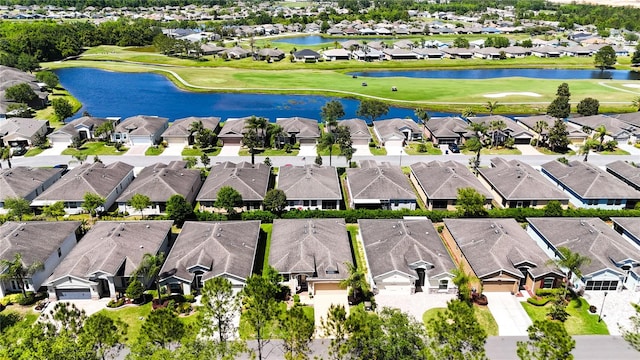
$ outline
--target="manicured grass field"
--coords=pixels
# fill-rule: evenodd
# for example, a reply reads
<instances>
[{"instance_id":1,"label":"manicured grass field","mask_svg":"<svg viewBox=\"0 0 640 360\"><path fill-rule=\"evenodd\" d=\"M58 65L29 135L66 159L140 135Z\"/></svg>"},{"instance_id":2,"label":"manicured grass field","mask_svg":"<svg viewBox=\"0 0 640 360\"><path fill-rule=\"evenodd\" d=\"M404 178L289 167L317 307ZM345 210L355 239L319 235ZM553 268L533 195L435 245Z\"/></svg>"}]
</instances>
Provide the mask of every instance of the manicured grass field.
<instances>
[{"instance_id":1,"label":"manicured grass field","mask_svg":"<svg viewBox=\"0 0 640 360\"><path fill-rule=\"evenodd\" d=\"M164 152L165 148L166 147L159 145L161 146L152 146L146 149L145 154L147 156L158 156L162 154Z\"/></svg>"},{"instance_id":2,"label":"manicured grass field","mask_svg":"<svg viewBox=\"0 0 640 360\"><path fill-rule=\"evenodd\" d=\"M123 155L128 149L124 148L120 151L118 151L112 146L108 146L102 142L87 142L79 149L68 148L63 151L61 155L74 155L78 154L95 155Z\"/></svg>"},{"instance_id":3,"label":"manicured grass field","mask_svg":"<svg viewBox=\"0 0 640 360\"><path fill-rule=\"evenodd\" d=\"M604 151L598 152L598 154L603 155L630 155L630 153L622 149L618 148L614 149L616 150L610 151Z\"/></svg>"},{"instance_id":4,"label":"manicured grass field","mask_svg":"<svg viewBox=\"0 0 640 360\"><path fill-rule=\"evenodd\" d=\"M64 122L60 121L57 117L54 112L53 106L51 105L43 109L36 111L35 118L38 119L48 120L50 126L57 129L63 126ZM63 89L55 88L49 96L49 100L52 101L57 98L63 98L69 101L72 107L73 113L77 112L82 106L80 102L67 91Z\"/></svg>"},{"instance_id":5,"label":"manicured grass field","mask_svg":"<svg viewBox=\"0 0 640 360\"><path fill-rule=\"evenodd\" d=\"M570 315L564 324L569 335L608 335L609 333L605 322L598 322L598 314L592 314L588 311L589 305L584 298L579 298L571 301L566 308L567 311ZM526 302L521 302L522 306L533 321L546 319L550 304L543 306L535 306Z\"/></svg>"},{"instance_id":6,"label":"manicured grass field","mask_svg":"<svg viewBox=\"0 0 640 360\"><path fill-rule=\"evenodd\" d=\"M32 157L38 155L44 151L45 150L38 147L36 147L29 149L24 155L24 157Z\"/></svg>"},{"instance_id":7,"label":"manicured grass field","mask_svg":"<svg viewBox=\"0 0 640 360\"><path fill-rule=\"evenodd\" d=\"M426 152L421 152L417 149L419 149L420 143L413 142L405 146L404 149L405 153L409 155L441 155L442 151L438 148L433 146L433 143L429 142L424 143L426 147Z\"/></svg>"},{"instance_id":8,"label":"manicured grass field","mask_svg":"<svg viewBox=\"0 0 640 360\"><path fill-rule=\"evenodd\" d=\"M293 149L289 152L284 151L286 150L280 149L266 149L261 151L260 151L255 154L257 156L297 156L299 152L299 150L295 149ZM245 148L241 148L239 152L239 156L250 156L249 150Z\"/></svg>"},{"instance_id":9,"label":"manicured grass field","mask_svg":"<svg viewBox=\"0 0 640 360\"><path fill-rule=\"evenodd\" d=\"M474 305L474 310L476 318L481 327L484 329L488 336L498 336L498 326L489 309L485 306L480 306ZM433 319L436 319L437 314L446 312L446 308L434 308L426 311L423 315L423 322L426 326L426 324Z\"/></svg>"},{"instance_id":10,"label":"manicured grass field","mask_svg":"<svg viewBox=\"0 0 640 360\"><path fill-rule=\"evenodd\" d=\"M197 149L185 147L180 155L185 156L191 156L200 157L204 153L201 149ZM216 156L220 153L221 149L221 148L217 147L215 148L206 150L206 154L209 156Z\"/></svg>"}]
</instances>

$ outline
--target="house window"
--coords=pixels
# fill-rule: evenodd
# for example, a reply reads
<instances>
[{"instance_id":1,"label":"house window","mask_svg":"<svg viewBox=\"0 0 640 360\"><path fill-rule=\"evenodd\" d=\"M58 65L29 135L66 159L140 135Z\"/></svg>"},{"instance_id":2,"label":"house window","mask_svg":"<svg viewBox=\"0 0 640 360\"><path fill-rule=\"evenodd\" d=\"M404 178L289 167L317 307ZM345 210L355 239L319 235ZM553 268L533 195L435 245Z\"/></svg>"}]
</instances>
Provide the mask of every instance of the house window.
<instances>
[{"instance_id":1,"label":"house window","mask_svg":"<svg viewBox=\"0 0 640 360\"><path fill-rule=\"evenodd\" d=\"M613 291L617 289L618 285L618 281L587 281L586 288L586 290L601 291Z\"/></svg>"},{"instance_id":2,"label":"house window","mask_svg":"<svg viewBox=\"0 0 640 360\"><path fill-rule=\"evenodd\" d=\"M62 253L61 252L61 248L58 248L57 251L58 257L61 257Z\"/></svg>"},{"instance_id":3,"label":"house window","mask_svg":"<svg viewBox=\"0 0 640 360\"><path fill-rule=\"evenodd\" d=\"M555 281L555 279L551 277L547 277L549 278L544 278L542 285L542 288L553 288Z\"/></svg>"},{"instance_id":4,"label":"house window","mask_svg":"<svg viewBox=\"0 0 640 360\"><path fill-rule=\"evenodd\" d=\"M310 201L308 200L304 200L303 202L303 206L308 207L309 207Z\"/></svg>"},{"instance_id":5,"label":"house window","mask_svg":"<svg viewBox=\"0 0 640 360\"><path fill-rule=\"evenodd\" d=\"M615 202L614 199L608 199L607 201L607 205L614 205Z\"/></svg>"},{"instance_id":6,"label":"house window","mask_svg":"<svg viewBox=\"0 0 640 360\"><path fill-rule=\"evenodd\" d=\"M317 200L311 200L311 206L315 207L316 205L317 207L318 202Z\"/></svg>"},{"instance_id":7,"label":"house window","mask_svg":"<svg viewBox=\"0 0 640 360\"><path fill-rule=\"evenodd\" d=\"M616 199L614 205L621 205L622 203L622 199Z\"/></svg>"},{"instance_id":8,"label":"house window","mask_svg":"<svg viewBox=\"0 0 640 360\"><path fill-rule=\"evenodd\" d=\"M448 288L448 286L449 280L445 279L439 281L439 285L438 289L441 290L447 290Z\"/></svg>"}]
</instances>

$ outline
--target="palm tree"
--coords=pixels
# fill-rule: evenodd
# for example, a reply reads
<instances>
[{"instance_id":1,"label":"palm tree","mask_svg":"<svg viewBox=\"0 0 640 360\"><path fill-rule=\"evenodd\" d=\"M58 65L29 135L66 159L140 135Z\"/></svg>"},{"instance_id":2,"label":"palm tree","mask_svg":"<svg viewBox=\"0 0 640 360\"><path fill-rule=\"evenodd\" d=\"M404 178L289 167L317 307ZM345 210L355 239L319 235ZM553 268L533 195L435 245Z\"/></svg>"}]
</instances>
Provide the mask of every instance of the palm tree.
<instances>
[{"instance_id":1,"label":"palm tree","mask_svg":"<svg viewBox=\"0 0 640 360\"><path fill-rule=\"evenodd\" d=\"M9 146L5 147L0 151L0 160L3 160L7 161L8 166L11 170L12 167L11 160L10 160L12 156L11 149Z\"/></svg>"},{"instance_id":2,"label":"palm tree","mask_svg":"<svg viewBox=\"0 0 640 360\"><path fill-rule=\"evenodd\" d=\"M345 279L340 282L340 286L343 288L351 288L353 297L356 301L367 291L369 286L367 282L365 273L360 270L356 268L356 266L349 262L344 262L348 269L349 276Z\"/></svg>"},{"instance_id":3,"label":"palm tree","mask_svg":"<svg viewBox=\"0 0 640 360\"><path fill-rule=\"evenodd\" d=\"M268 122L265 117L261 117L251 116L247 121L247 127L251 129L253 129L257 131L260 130L261 135L261 139L263 146L263 148L266 147L266 130L268 126Z\"/></svg>"},{"instance_id":4,"label":"palm tree","mask_svg":"<svg viewBox=\"0 0 640 360\"><path fill-rule=\"evenodd\" d=\"M499 106L498 101L488 101L486 105L485 103L485 108L488 110L490 115L493 115L493 111Z\"/></svg>"},{"instance_id":5,"label":"palm tree","mask_svg":"<svg viewBox=\"0 0 640 360\"><path fill-rule=\"evenodd\" d=\"M458 268L451 270L452 275L454 275L452 282L457 286L458 290L458 296L459 300L469 304L471 303L471 287L472 283L479 282L479 279L471 273L467 273L460 265Z\"/></svg>"},{"instance_id":6,"label":"palm tree","mask_svg":"<svg viewBox=\"0 0 640 360\"><path fill-rule=\"evenodd\" d=\"M593 132L594 139L597 138L599 139L598 151L602 151L602 145L604 141L605 136L608 135L608 131L604 125L601 125L594 129L594 134Z\"/></svg>"},{"instance_id":7,"label":"palm tree","mask_svg":"<svg viewBox=\"0 0 640 360\"><path fill-rule=\"evenodd\" d=\"M593 139L586 139L583 145L579 148L578 153L580 155L584 155L583 161L586 162L588 161L588 156L590 151L598 146L598 143Z\"/></svg>"},{"instance_id":8,"label":"palm tree","mask_svg":"<svg viewBox=\"0 0 640 360\"><path fill-rule=\"evenodd\" d=\"M281 148L281 143L284 141L282 140L288 138L288 134L280 125L274 124L270 129L271 135L271 139L273 140L275 147L279 149Z\"/></svg>"},{"instance_id":9,"label":"palm tree","mask_svg":"<svg viewBox=\"0 0 640 360\"><path fill-rule=\"evenodd\" d=\"M472 166L476 172L480 164L480 157L481 151L484 146L484 141L488 129L486 125L480 122L475 123L471 122L468 128L474 132L475 136L471 138L466 141L465 146L467 149L476 153L475 159L472 159Z\"/></svg>"},{"instance_id":10,"label":"palm tree","mask_svg":"<svg viewBox=\"0 0 640 360\"><path fill-rule=\"evenodd\" d=\"M496 145L497 140L497 136L500 132L506 128L506 123L502 120L495 120L490 122L489 127L492 133L491 140L491 145L492 147Z\"/></svg>"},{"instance_id":11,"label":"palm tree","mask_svg":"<svg viewBox=\"0 0 640 360\"><path fill-rule=\"evenodd\" d=\"M155 282L159 302L163 301L162 300L158 275L163 265L165 258L164 253L160 253L156 255L149 253L145 253L140 264L137 269L133 272L132 277L142 277L142 282L146 285L150 282Z\"/></svg>"},{"instance_id":12,"label":"palm tree","mask_svg":"<svg viewBox=\"0 0 640 360\"><path fill-rule=\"evenodd\" d=\"M322 134L318 142L318 143L317 147L321 150L327 149L329 150L329 154L330 160L329 166L332 166L332 154L333 146L336 142L336 135L332 132L327 132L323 134Z\"/></svg>"},{"instance_id":13,"label":"palm tree","mask_svg":"<svg viewBox=\"0 0 640 360\"><path fill-rule=\"evenodd\" d=\"M546 263L554 265L566 271L565 293L566 293L573 274L574 274L578 277L581 277L581 268L591 263L591 259L576 252L572 252L571 250L566 247L558 247L558 258L550 260Z\"/></svg>"},{"instance_id":14,"label":"palm tree","mask_svg":"<svg viewBox=\"0 0 640 360\"><path fill-rule=\"evenodd\" d=\"M20 285L23 297L26 297L26 285L25 280L37 272L44 269L44 264L40 262L35 262L28 266L23 262L21 253L16 253L13 260L5 260L7 259L0 260L0 270L3 270L0 274L0 279L5 280L15 279Z\"/></svg>"},{"instance_id":15,"label":"palm tree","mask_svg":"<svg viewBox=\"0 0 640 360\"><path fill-rule=\"evenodd\" d=\"M427 110L423 108L416 108L414 112L414 113L421 123L422 123L423 127L423 133L426 133L426 123L430 120L430 116Z\"/></svg>"},{"instance_id":16,"label":"palm tree","mask_svg":"<svg viewBox=\"0 0 640 360\"><path fill-rule=\"evenodd\" d=\"M534 130L537 134L538 139L538 143L539 143L542 137L542 132L547 129L549 128L548 123L542 120L538 120L540 121L537 121L534 127Z\"/></svg>"}]
</instances>

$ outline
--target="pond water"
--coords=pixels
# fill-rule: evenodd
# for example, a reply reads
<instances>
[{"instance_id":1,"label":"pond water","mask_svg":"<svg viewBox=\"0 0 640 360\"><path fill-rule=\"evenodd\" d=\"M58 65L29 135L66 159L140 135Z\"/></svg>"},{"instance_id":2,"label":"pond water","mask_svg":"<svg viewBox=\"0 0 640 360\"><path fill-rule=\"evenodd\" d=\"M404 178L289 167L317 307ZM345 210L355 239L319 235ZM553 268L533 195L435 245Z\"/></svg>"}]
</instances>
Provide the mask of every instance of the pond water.
<instances>
[{"instance_id":1,"label":"pond water","mask_svg":"<svg viewBox=\"0 0 640 360\"><path fill-rule=\"evenodd\" d=\"M342 42L349 40L355 40L360 41L364 40L370 42L375 41L379 41L394 40L390 38L373 38L365 37L367 38L359 37L337 38L329 38L323 37L319 35L308 35L304 36L301 36L282 38L273 41L273 43L285 43L299 45L310 45L325 44L329 43L333 44L335 41Z\"/></svg>"},{"instance_id":2,"label":"pond water","mask_svg":"<svg viewBox=\"0 0 640 360\"><path fill-rule=\"evenodd\" d=\"M450 70L420 70L398 71L375 71L353 72L348 74L366 77L399 77L422 78L447 79L485 79L509 77L522 77L544 79L556 79L560 80L583 79L603 79L626 80L640 80L640 72L635 72L624 70L604 70L606 71L594 70L560 69L524 69L511 68L507 69L472 69Z\"/></svg>"},{"instance_id":3,"label":"pond water","mask_svg":"<svg viewBox=\"0 0 640 360\"><path fill-rule=\"evenodd\" d=\"M82 103L84 107L70 119L81 117L84 110L97 117L117 116L124 118L137 115L155 115L169 118L171 122L176 119L191 116L217 116L223 119L255 115L264 117L274 121L278 117L305 117L320 120L321 107L334 98L324 96L230 93L197 93L180 90L164 76L150 73L120 73L88 68L67 68L56 71L62 86L66 89ZM345 118L354 118L360 102L357 100L337 98L344 105ZM383 118L396 118L415 117L412 109L390 107L389 113ZM453 114L433 112L431 116L448 116Z\"/></svg>"}]
</instances>

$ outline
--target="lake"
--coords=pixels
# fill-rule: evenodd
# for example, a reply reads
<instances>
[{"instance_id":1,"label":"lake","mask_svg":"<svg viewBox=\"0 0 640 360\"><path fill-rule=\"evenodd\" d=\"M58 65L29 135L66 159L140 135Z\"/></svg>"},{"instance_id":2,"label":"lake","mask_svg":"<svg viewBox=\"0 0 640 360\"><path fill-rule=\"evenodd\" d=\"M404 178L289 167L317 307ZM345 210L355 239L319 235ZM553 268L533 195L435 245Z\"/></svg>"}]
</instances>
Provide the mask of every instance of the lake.
<instances>
[{"instance_id":1,"label":"lake","mask_svg":"<svg viewBox=\"0 0 640 360\"><path fill-rule=\"evenodd\" d=\"M168 118L172 120L190 116L216 116L225 119L232 117L242 117L254 115L267 118L274 122L276 117L305 117L320 120L321 107L331 100L337 99L342 103L346 114L344 118L355 118L360 101L322 96L234 93L199 93L184 91L178 88L164 76L150 73L121 73L89 68L68 68L56 70L61 85L80 101L84 107L69 120L80 117L85 110L93 116L100 117L116 116L124 118L137 115L154 115ZM415 117L413 109L391 107L385 118L396 118ZM448 116L453 114L432 112L432 116Z\"/></svg>"},{"instance_id":2,"label":"lake","mask_svg":"<svg viewBox=\"0 0 640 360\"><path fill-rule=\"evenodd\" d=\"M422 78L445 79L485 79L511 77L520 77L544 79L570 80L573 79L603 79L626 80L640 80L640 73L624 70L605 70L607 71L593 70L559 69L525 69L510 68L506 69L472 69L450 70L419 70L397 71L375 71L353 72L348 74L366 77L399 77Z\"/></svg>"},{"instance_id":3,"label":"lake","mask_svg":"<svg viewBox=\"0 0 640 360\"><path fill-rule=\"evenodd\" d=\"M375 41L379 41L396 40L389 38L377 38L359 37L337 38L326 38L319 35L308 35L304 36L281 38L271 41L274 43L285 43L297 45L308 45L329 44L327 43L333 44L335 41L342 42L349 40L356 40L360 41L364 40L370 42Z\"/></svg>"}]
</instances>

